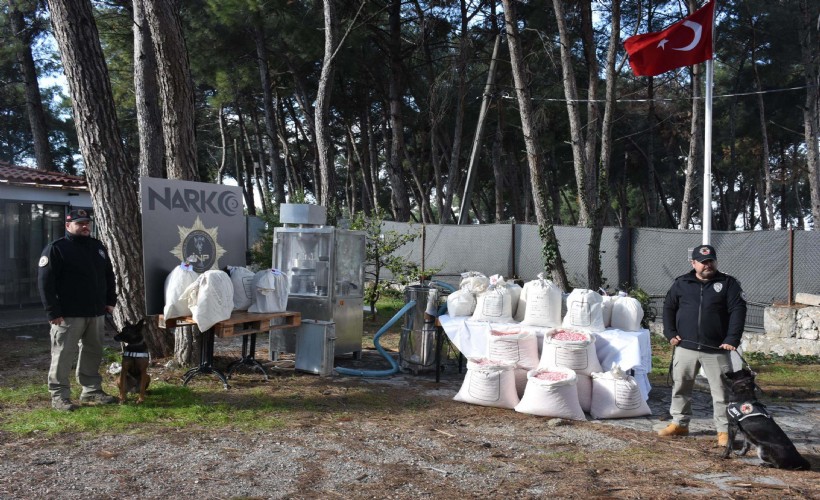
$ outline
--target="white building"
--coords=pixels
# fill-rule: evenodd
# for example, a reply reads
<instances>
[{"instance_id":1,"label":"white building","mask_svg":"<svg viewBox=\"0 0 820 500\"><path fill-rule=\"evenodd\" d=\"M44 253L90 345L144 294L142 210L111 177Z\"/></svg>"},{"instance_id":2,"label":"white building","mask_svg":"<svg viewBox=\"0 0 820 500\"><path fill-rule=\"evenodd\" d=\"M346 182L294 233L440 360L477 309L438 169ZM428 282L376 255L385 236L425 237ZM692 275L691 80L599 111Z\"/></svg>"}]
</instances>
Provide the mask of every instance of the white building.
<instances>
[{"instance_id":1,"label":"white building","mask_svg":"<svg viewBox=\"0 0 820 500\"><path fill-rule=\"evenodd\" d=\"M37 261L46 244L65 235L64 217L71 208L92 208L91 198L85 179L80 177L16 166L0 161L0 308L18 307L40 303L37 285Z\"/></svg>"}]
</instances>

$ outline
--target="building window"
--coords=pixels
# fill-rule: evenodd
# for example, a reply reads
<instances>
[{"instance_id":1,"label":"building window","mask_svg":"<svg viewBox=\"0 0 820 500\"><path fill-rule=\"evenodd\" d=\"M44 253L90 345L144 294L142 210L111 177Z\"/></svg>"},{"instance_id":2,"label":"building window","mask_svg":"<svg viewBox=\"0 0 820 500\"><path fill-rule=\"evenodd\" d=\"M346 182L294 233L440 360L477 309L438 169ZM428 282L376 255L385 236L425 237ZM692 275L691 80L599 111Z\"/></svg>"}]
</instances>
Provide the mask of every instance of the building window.
<instances>
[{"instance_id":1,"label":"building window","mask_svg":"<svg viewBox=\"0 0 820 500\"><path fill-rule=\"evenodd\" d=\"M0 242L0 274L3 278L0 282L0 307L31 305L40 302L37 284L37 265L43 248L50 242L64 235L64 219L66 206L60 205L0 201Z\"/></svg>"}]
</instances>

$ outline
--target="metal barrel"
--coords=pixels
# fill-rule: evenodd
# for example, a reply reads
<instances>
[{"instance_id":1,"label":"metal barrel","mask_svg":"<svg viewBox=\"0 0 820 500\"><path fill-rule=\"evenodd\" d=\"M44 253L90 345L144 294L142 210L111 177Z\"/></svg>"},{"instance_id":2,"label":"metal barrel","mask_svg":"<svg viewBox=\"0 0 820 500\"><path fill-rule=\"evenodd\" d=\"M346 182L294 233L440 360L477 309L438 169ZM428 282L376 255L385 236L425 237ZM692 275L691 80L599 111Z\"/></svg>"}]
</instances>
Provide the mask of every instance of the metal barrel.
<instances>
[{"instance_id":1,"label":"metal barrel","mask_svg":"<svg viewBox=\"0 0 820 500\"><path fill-rule=\"evenodd\" d=\"M405 287L405 304L415 300L415 306L406 312L401 334L399 353L400 357L400 366L404 369L408 369L416 373L421 369L427 367L434 367L435 341L435 317L440 306L445 300L449 292L433 287L418 285L414 285Z\"/></svg>"}]
</instances>

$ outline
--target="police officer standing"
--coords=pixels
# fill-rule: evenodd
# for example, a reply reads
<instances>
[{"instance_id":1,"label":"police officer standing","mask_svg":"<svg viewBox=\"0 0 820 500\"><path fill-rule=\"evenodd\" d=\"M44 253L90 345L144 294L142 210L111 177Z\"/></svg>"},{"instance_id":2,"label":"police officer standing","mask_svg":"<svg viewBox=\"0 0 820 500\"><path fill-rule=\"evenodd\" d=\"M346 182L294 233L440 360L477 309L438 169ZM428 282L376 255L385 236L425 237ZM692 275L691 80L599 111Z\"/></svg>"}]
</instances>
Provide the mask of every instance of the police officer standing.
<instances>
[{"instance_id":1,"label":"police officer standing","mask_svg":"<svg viewBox=\"0 0 820 500\"><path fill-rule=\"evenodd\" d=\"M692 414L691 399L697 373L702 368L709 385L713 404L713 415L718 437L718 445L724 446L728 443L727 394L720 375L731 370L730 354L739 346L745 325L746 309L745 295L738 280L717 270L716 249L709 245L701 245L693 249L691 256L692 271L677 278L666 295L663 312L664 335L674 347L672 367L673 386L670 410L673 422L659 432L659 436L684 436L688 434L688 425Z\"/></svg>"},{"instance_id":2,"label":"police officer standing","mask_svg":"<svg viewBox=\"0 0 820 500\"><path fill-rule=\"evenodd\" d=\"M51 328L51 363L48 375L48 387L51 395L53 408L60 411L72 411L77 407L71 402L69 377L73 362L77 359L76 377L82 386L80 401L85 402L111 404L117 399L105 393L101 388L102 379L99 370L103 352L102 340L104 329L104 314L112 312L116 303L115 279L111 262L103 243L91 236L91 215L85 210L70 210L65 220L66 235L48 245L44 250L39 261L38 285L40 294Z\"/></svg>"}]
</instances>

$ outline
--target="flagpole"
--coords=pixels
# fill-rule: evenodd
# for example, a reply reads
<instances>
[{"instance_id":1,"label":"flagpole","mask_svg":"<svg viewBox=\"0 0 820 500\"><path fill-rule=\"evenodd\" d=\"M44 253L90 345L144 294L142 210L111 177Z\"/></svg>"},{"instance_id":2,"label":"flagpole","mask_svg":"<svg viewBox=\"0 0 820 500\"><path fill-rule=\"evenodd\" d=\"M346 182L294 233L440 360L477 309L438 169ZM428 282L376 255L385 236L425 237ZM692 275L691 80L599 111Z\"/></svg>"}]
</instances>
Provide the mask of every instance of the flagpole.
<instances>
[{"instance_id":1,"label":"flagpole","mask_svg":"<svg viewBox=\"0 0 820 500\"><path fill-rule=\"evenodd\" d=\"M713 76L713 60L705 60L706 68L705 116L704 147L703 201L702 214L703 226L702 244L706 245L710 244L712 211L711 196L711 157L712 129L712 98Z\"/></svg>"}]
</instances>

